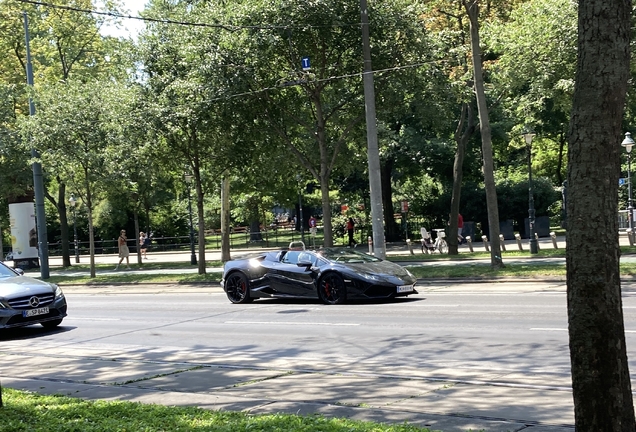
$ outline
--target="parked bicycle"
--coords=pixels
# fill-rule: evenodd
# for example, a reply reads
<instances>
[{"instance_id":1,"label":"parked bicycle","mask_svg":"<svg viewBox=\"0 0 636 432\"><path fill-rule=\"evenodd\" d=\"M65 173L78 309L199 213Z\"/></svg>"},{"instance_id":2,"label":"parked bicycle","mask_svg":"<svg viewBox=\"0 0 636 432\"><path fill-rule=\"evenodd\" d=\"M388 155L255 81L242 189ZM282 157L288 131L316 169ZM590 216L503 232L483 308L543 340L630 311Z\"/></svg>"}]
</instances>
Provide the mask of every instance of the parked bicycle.
<instances>
[{"instance_id":1,"label":"parked bicycle","mask_svg":"<svg viewBox=\"0 0 636 432\"><path fill-rule=\"evenodd\" d=\"M436 251L442 254L448 254L448 245L445 239L445 229L433 229L437 232L435 241L433 242L431 238L431 234L423 226L420 231L421 231L421 243L422 253L435 253Z\"/></svg>"}]
</instances>

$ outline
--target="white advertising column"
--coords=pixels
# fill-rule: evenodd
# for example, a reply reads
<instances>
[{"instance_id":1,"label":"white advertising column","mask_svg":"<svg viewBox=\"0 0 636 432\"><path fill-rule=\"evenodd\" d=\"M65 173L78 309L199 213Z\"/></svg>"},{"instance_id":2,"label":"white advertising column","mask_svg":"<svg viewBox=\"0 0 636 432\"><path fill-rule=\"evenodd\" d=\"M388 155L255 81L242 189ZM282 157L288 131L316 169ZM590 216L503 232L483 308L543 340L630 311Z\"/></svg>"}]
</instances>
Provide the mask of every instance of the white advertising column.
<instances>
[{"instance_id":1,"label":"white advertising column","mask_svg":"<svg viewBox=\"0 0 636 432\"><path fill-rule=\"evenodd\" d=\"M9 204L9 208L11 235L12 253L15 267L26 269L39 268L38 240L36 227L35 212L35 207L33 202L28 202L24 203L15 203Z\"/></svg>"}]
</instances>

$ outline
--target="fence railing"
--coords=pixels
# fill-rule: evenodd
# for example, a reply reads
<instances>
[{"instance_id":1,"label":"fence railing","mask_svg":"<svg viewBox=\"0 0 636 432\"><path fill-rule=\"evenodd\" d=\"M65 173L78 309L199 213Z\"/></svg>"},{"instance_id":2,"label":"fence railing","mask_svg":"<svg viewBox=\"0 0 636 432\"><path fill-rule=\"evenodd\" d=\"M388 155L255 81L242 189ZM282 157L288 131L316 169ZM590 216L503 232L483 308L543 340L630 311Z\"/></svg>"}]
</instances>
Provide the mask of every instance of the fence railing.
<instances>
[{"instance_id":1,"label":"fence railing","mask_svg":"<svg viewBox=\"0 0 636 432\"><path fill-rule=\"evenodd\" d=\"M255 248L270 247L275 248L288 246L290 242L301 240L304 236L307 246L317 245L319 240L322 245L322 233L315 237L313 243L309 231L305 231L303 236L300 232L293 230L265 230L267 231L230 233L230 248ZM185 251L190 250L190 236L176 236L174 237L153 237L152 242L148 250L154 252ZM99 255L104 254L118 254L118 248L117 239L95 240L95 253ZM206 234L206 249L221 249L221 233ZM48 243L49 254L54 256L62 253L62 242ZM89 255L89 241L78 241L79 255ZM137 252L134 240L129 239L127 244L132 255ZM75 253L74 241L70 240L69 245L69 252L72 257ZM195 233L195 248L198 248L198 237Z\"/></svg>"}]
</instances>

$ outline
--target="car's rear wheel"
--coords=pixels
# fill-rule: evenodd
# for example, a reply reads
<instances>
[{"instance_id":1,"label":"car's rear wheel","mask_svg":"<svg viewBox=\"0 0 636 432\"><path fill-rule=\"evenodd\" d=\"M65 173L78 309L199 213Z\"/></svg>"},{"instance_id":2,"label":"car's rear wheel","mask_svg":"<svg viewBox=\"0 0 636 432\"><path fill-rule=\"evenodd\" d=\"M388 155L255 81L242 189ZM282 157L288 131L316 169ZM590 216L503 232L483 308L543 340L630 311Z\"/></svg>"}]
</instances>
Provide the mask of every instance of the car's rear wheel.
<instances>
[{"instance_id":1,"label":"car's rear wheel","mask_svg":"<svg viewBox=\"0 0 636 432\"><path fill-rule=\"evenodd\" d=\"M339 274L331 272L321 278L318 285L318 294L321 301L326 304L343 304L346 300L346 290L343 278Z\"/></svg>"},{"instance_id":2,"label":"car's rear wheel","mask_svg":"<svg viewBox=\"0 0 636 432\"><path fill-rule=\"evenodd\" d=\"M42 322L40 323L44 328L51 329L57 327L62 323L62 319L56 319L58 320L54 320Z\"/></svg>"},{"instance_id":3,"label":"car's rear wheel","mask_svg":"<svg viewBox=\"0 0 636 432\"><path fill-rule=\"evenodd\" d=\"M231 273L226 280L225 287L226 285L226 293L229 300L233 303L238 304L243 303L247 303L253 301L249 294L249 290L247 277L243 274L239 272Z\"/></svg>"}]
</instances>

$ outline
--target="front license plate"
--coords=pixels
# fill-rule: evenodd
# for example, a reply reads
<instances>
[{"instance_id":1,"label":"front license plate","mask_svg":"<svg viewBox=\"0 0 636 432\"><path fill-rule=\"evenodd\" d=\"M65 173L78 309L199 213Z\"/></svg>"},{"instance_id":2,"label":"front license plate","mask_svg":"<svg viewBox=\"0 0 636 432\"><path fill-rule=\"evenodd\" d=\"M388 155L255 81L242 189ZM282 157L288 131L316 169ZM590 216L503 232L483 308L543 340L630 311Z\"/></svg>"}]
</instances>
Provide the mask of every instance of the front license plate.
<instances>
[{"instance_id":1,"label":"front license plate","mask_svg":"<svg viewBox=\"0 0 636 432\"><path fill-rule=\"evenodd\" d=\"M30 317L40 315L44 315L49 313L49 308L47 307L41 307L43 308L38 308L30 310L23 311L23 317Z\"/></svg>"},{"instance_id":2,"label":"front license plate","mask_svg":"<svg viewBox=\"0 0 636 432\"><path fill-rule=\"evenodd\" d=\"M414 291L413 290L413 285L405 285L403 286L397 286L397 293L408 292Z\"/></svg>"}]
</instances>

